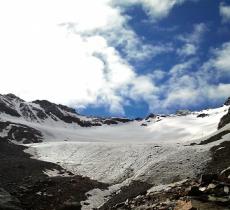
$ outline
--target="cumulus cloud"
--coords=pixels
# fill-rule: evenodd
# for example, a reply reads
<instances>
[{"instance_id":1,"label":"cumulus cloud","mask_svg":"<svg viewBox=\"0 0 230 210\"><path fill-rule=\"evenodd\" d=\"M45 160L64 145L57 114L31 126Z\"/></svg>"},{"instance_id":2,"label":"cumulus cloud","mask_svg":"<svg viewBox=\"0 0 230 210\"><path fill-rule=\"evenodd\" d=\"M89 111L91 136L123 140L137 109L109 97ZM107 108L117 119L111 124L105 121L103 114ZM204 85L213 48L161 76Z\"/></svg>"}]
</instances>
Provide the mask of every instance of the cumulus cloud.
<instances>
[{"instance_id":1,"label":"cumulus cloud","mask_svg":"<svg viewBox=\"0 0 230 210\"><path fill-rule=\"evenodd\" d=\"M188 34L184 34L180 35L177 37L179 41L180 41L184 44L183 45L181 48L177 49L177 54L181 56L190 56L195 55L198 49L199 49L199 45L202 40L205 33L208 30L206 25L203 23L198 23L200 24L196 24L193 26L193 30L192 32Z\"/></svg>"},{"instance_id":2,"label":"cumulus cloud","mask_svg":"<svg viewBox=\"0 0 230 210\"><path fill-rule=\"evenodd\" d=\"M195 55L197 51L197 46L194 46L196 45L190 43L186 43L183 47L182 45L182 48L178 49L177 52L180 56L188 56Z\"/></svg>"},{"instance_id":3,"label":"cumulus cloud","mask_svg":"<svg viewBox=\"0 0 230 210\"><path fill-rule=\"evenodd\" d=\"M226 42L216 49L212 50L212 57L206 62L198 68L197 67L198 59L190 59L185 62L177 64L170 69L165 77L170 77L159 87L160 91L156 92L161 94L157 98L157 102L152 107L153 111L155 109L160 110L164 112L173 108L196 107L196 104L205 103L214 103L218 101L223 100L229 97L230 89L230 84L222 82L223 80L228 81L230 78L230 67L229 63L230 57L230 43Z\"/></svg>"},{"instance_id":4,"label":"cumulus cloud","mask_svg":"<svg viewBox=\"0 0 230 210\"><path fill-rule=\"evenodd\" d=\"M221 3L219 8L221 17L222 17L222 21L225 23L230 21L230 6L227 5L223 3Z\"/></svg>"},{"instance_id":5,"label":"cumulus cloud","mask_svg":"<svg viewBox=\"0 0 230 210\"><path fill-rule=\"evenodd\" d=\"M213 100L216 100L225 98L229 97L230 89L230 84L225 84L221 83L217 85L210 86L207 92L209 98Z\"/></svg>"},{"instance_id":6,"label":"cumulus cloud","mask_svg":"<svg viewBox=\"0 0 230 210\"><path fill-rule=\"evenodd\" d=\"M216 56L217 57L213 60L212 61L214 66L218 69L226 73L227 72L229 72L230 74L230 42L226 42L228 43L224 43L220 49L216 49L214 52Z\"/></svg>"},{"instance_id":7,"label":"cumulus cloud","mask_svg":"<svg viewBox=\"0 0 230 210\"><path fill-rule=\"evenodd\" d=\"M130 16L125 15L124 11L128 8L138 4L144 9L151 19L155 21L167 16L175 6L182 4L185 0L122 0L100 0L96 1L86 0L80 2L75 0L20 0L0 1L0 55L1 59L0 66L1 77L0 88L2 94L11 92L27 100L42 99L47 99L55 102L83 108L89 105L106 106L113 113L124 114L123 106L129 104L129 100L140 101L145 100L151 109L166 110L175 104L179 106L191 104L202 95L207 95L215 98L213 91L215 86L210 87L208 77L202 82L202 70L192 73L188 72L194 67L194 59L176 65L167 72L161 69L157 69L146 75L137 74L135 68L131 64L133 60L142 61L160 54L170 52L174 50L171 45L161 44L146 44L144 40L136 34L129 24ZM181 55L194 55L206 29L205 24L198 24L194 26L193 33L181 35L179 39L184 45L181 49ZM208 62L206 69L217 68L221 71L229 71L229 44L225 44L220 48L216 49L212 60ZM229 86L220 83L217 90L227 93ZM196 92L204 86L205 91Z\"/></svg>"},{"instance_id":8,"label":"cumulus cloud","mask_svg":"<svg viewBox=\"0 0 230 210\"><path fill-rule=\"evenodd\" d=\"M20 1L12 0L0 2L0 28L1 32L0 45L0 55L2 62L0 63L1 75L2 80L0 84L0 88L2 93L12 92L27 100L44 99L79 107L84 107L91 104L108 106L111 112L124 113L123 106L129 96L132 100L137 100L144 95L153 95L156 90L154 83L148 76L140 76L135 73L135 69L128 63L129 59L143 59L169 50L162 45L155 46L144 44L142 41L128 25L129 17L123 14L123 8L119 6L115 6L115 1L111 0L102 0L96 1L86 0L81 2L73 0L42 0L38 1L24 0ZM125 57L124 58L116 48L121 46L124 50ZM143 6L148 4L147 0L146 2L140 2ZM127 2L127 4L132 4L132 2Z\"/></svg>"}]
</instances>

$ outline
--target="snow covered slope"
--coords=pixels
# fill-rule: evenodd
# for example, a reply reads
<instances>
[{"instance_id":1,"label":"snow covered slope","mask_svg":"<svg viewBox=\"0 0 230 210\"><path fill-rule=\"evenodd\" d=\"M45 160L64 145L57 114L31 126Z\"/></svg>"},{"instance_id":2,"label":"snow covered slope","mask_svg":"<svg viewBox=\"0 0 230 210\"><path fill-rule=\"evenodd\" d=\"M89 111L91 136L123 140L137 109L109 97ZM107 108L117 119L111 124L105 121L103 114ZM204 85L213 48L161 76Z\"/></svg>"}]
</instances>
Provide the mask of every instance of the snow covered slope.
<instances>
[{"instance_id":1,"label":"snow covered slope","mask_svg":"<svg viewBox=\"0 0 230 210\"><path fill-rule=\"evenodd\" d=\"M129 178L153 182L161 181L164 173L166 177L164 179L169 181L174 177L181 176L180 178L189 176L193 176L199 172L196 170L201 170L204 162L208 160L207 149L199 146L191 148L183 145L188 144L192 141L199 141L216 132L220 118L228 111L228 106L224 106L220 108L207 110L201 112L197 112L184 116L173 115L164 117L159 116L146 120L129 122L124 124L85 128L79 127L54 127L41 125L29 124L42 132L46 139L44 143L31 145L30 151L37 158L48 161L57 162L69 170L75 173L85 175L97 180L112 183L119 183ZM168 173L172 170L173 176ZM144 122L146 126L142 126ZM187 170L193 168L195 170Z\"/></svg>"},{"instance_id":2,"label":"snow covered slope","mask_svg":"<svg viewBox=\"0 0 230 210\"><path fill-rule=\"evenodd\" d=\"M188 141L201 138L210 134L216 130L221 117L227 113L229 106L226 105L216 109L205 110L200 112L192 112L185 115L170 115L166 116L158 115L150 115L148 118L140 120L131 120L123 118L102 118L88 117L77 114L73 109L62 105L57 105L47 101L42 101L26 102L11 94L6 95L0 95L0 122L10 122L14 124L26 125L42 133L44 143L45 142L65 141L64 140L83 142L113 142L115 143L136 142L140 143L145 142L153 142L160 143L164 141L169 142L174 142ZM9 126L1 131L5 133L10 132Z\"/></svg>"},{"instance_id":3,"label":"snow covered slope","mask_svg":"<svg viewBox=\"0 0 230 210\"><path fill-rule=\"evenodd\" d=\"M144 119L131 120L123 118L99 118L82 116L78 114L72 109L62 105L58 105L45 101L26 102L11 94L6 95L0 95L0 136L6 136L13 141L17 140L22 143L43 142L35 144L30 144L27 152L31 153L35 158L56 163L71 171L76 174L84 175L94 179L108 183L112 185L108 192L101 192L99 193L103 198L96 198L103 201L104 196L115 192L132 180L144 181L153 184L169 183L183 179L187 177L193 177L200 173L209 159L209 149L216 142L206 145L198 145L188 146L192 142L200 142L226 129L230 129L228 125L218 131L217 129L221 118L228 113L229 107L229 103L219 108L200 111L201 112L179 112L174 115L151 115ZM223 138L230 138L229 133Z\"/></svg>"}]
</instances>

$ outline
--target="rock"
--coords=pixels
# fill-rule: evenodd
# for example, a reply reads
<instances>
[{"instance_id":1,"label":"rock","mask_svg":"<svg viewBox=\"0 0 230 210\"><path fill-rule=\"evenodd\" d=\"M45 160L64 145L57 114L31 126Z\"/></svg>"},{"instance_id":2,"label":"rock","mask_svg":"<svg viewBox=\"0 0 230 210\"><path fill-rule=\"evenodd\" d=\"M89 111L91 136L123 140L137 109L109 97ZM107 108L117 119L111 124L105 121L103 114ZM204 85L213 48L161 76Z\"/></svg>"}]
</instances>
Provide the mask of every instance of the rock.
<instances>
[{"instance_id":1,"label":"rock","mask_svg":"<svg viewBox=\"0 0 230 210\"><path fill-rule=\"evenodd\" d=\"M78 202L76 202L66 201L63 205L59 210L81 210L81 204Z\"/></svg>"},{"instance_id":2,"label":"rock","mask_svg":"<svg viewBox=\"0 0 230 210\"><path fill-rule=\"evenodd\" d=\"M125 202L121 202L123 203L119 203L115 205L114 209L117 209L122 207L125 206Z\"/></svg>"},{"instance_id":3,"label":"rock","mask_svg":"<svg viewBox=\"0 0 230 210\"><path fill-rule=\"evenodd\" d=\"M146 117L146 120L153 118L157 117L156 116L155 114L151 113Z\"/></svg>"},{"instance_id":4,"label":"rock","mask_svg":"<svg viewBox=\"0 0 230 210\"><path fill-rule=\"evenodd\" d=\"M218 175L216 174L203 174L200 179L200 183L204 185L206 185L210 184L213 180L217 180L218 179Z\"/></svg>"},{"instance_id":5,"label":"rock","mask_svg":"<svg viewBox=\"0 0 230 210\"><path fill-rule=\"evenodd\" d=\"M230 109L229 109L227 114L222 117L218 125L218 129L220 129L226 125L230 123Z\"/></svg>"},{"instance_id":6,"label":"rock","mask_svg":"<svg viewBox=\"0 0 230 210\"><path fill-rule=\"evenodd\" d=\"M208 114L202 113L198 115L197 118L203 118L209 116Z\"/></svg>"},{"instance_id":7,"label":"rock","mask_svg":"<svg viewBox=\"0 0 230 210\"><path fill-rule=\"evenodd\" d=\"M23 210L19 207L20 205L20 203L18 199L17 199L11 195L6 191L4 189L0 188L0 209L3 210Z\"/></svg>"},{"instance_id":8,"label":"rock","mask_svg":"<svg viewBox=\"0 0 230 210\"><path fill-rule=\"evenodd\" d=\"M203 192L207 190L207 188L205 187L201 187L200 186L199 191Z\"/></svg>"},{"instance_id":9,"label":"rock","mask_svg":"<svg viewBox=\"0 0 230 210\"><path fill-rule=\"evenodd\" d=\"M193 208L192 205L191 201L183 201L179 200L177 203L175 208L173 209L176 210L191 210Z\"/></svg>"},{"instance_id":10,"label":"rock","mask_svg":"<svg viewBox=\"0 0 230 210\"><path fill-rule=\"evenodd\" d=\"M224 186L224 192L227 194L229 194L229 190L230 191L228 186Z\"/></svg>"},{"instance_id":11,"label":"rock","mask_svg":"<svg viewBox=\"0 0 230 210\"><path fill-rule=\"evenodd\" d=\"M191 189L188 194L190 196L199 196L203 194L199 189L199 187L197 186L192 186Z\"/></svg>"},{"instance_id":12,"label":"rock","mask_svg":"<svg viewBox=\"0 0 230 210\"><path fill-rule=\"evenodd\" d=\"M216 185L212 183L210 184L209 184L207 188L208 190L211 189L217 188L216 187Z\"/></svg>"},{"instance_id":13,"label":"rock","mask_svg":"<svg viewBox=\"0 0 230 210\"><path fill-rule=\"evenodd\" d=\"M212 202L204 202L197 200L192 199L191 204L192 202L192 208L195 210L226 210L230 208L226 208L222 206L219 206Z\"/></svg>"},{"instance_id":14,"label":"rock","mask_svg":"<svg viewBox=\"0 0 230 210\"><path fill-rule=\"evenodd\" d=\"M187 110L178 110L177 112L176 110L176 115L183 116L185 116L191 114L191 111Z\"/></svg>"},{"instance_id":15,"label":"rock","mask_svg":"<svg viewBox=\"0 0 230 210\"><path fill-rule=\"evenodd\" d=\"M40 196L42 195L42 192L37 192L36 194Z\"/></svg>"},{"instance_id":16,"label":"rock","mask_svg":"<svg viewBox=\"0 0 230 210\"><path fill-rule=\"evenodd\" d=\"M106 121L105 119L103 123L109 125L113 125L118 124L118 122L114 120L110 119L106 119Z\"/></svg>"},{"instance_id":17,"label":"rock","mask_svg":"<svg viewBox=\"0 0 230 210\"><path fill-rule=\"evenodd\" d=\"M147 126L147 124L146 123L142 123L141 126Z\"/></svg>"},{"instance_id":18,"label":"rock","mask_svg":"<svg viewBox=\"0 0 230 210\"><path fill-rule=\"evenodd\" d=\"M222 171L220 175L226 177L227 179L230 175L230 167Z\"/></svg>"},{"instance_id":19,"label":"rock","mask_svg":"<svg viewBox=\"0 0 230 210\"><path fill-rule=\"evenodd\" d=\"M224 105L229 106L230 104L230 97L225 101Z\"/></svg>"},{"instance_id":20,"label":"rock","mask_svg":"<svg viewBox=\"0 0 230 210\"><path fill-rule=\"evenodd\" d=\"M209 195L208 198L209 201L215 202L226 203L230 201L230 198L228 197L224 197L220 196L222 197L211 195Z\"/></svg>"}]
</instances>

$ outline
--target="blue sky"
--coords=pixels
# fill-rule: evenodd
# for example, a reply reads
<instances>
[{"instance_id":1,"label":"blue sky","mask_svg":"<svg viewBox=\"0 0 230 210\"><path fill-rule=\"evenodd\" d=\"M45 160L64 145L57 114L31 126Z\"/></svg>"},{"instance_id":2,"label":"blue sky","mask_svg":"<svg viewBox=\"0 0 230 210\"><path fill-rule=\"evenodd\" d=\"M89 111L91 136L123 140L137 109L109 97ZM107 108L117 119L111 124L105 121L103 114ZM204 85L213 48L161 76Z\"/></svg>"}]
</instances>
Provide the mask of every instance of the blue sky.
<instances>
[{"instance_id":1,"label":"blue sky","mask_svg":"<svg viewBox=\"0 0 230 210\"><path fill-rule=\"evenodd\" d=\"M167 52L152 57L150 56L140 61L132 60L128 61L135 67L137 73L140 75L145 74L154 74L154 71L159 69L167 75L155 83L157 86L161 86L168 82L171 76L166 74L176 65L188 62L192 62L193 64L186 67L186 71L182 75L187 75L191 73L199 71L202 66L212 58L214 51L225 43L230 41L230 21L224 21L223 17L220 13L220 1L201 0L195 2L189 1L173 8L170 12L168 16L156 21L151 19L141 5L135 5L127 9L125 13L130 16L129 26L134 30L137 35L143 39L143 42L151 45L158 44L163 46L167 45L173 48ZM199 103L172 104L163 111L171 113L179 109L183 109L198 110L222 105L225 97L215 98L202 98ZM190 55L185 55L176 52L187 43L179 39L180 36L188 36L195 33L195 29L199 24L202 28L200 36L195 44L198 50ZM143 100L136 102L131 100L130 104L125 107L125 115L131 117L144 116L151 112L158 112L158 109L149 110L148 104ZM81 112L86 114L111 115L107 109L103 107L96 108L91 106ZM217 85L221 83L229 84L230 80L229 74L227 73L218 78L214 78L208 81L210 85L215 84ZM221 1L223 5L230 6L229 1ZM202 88L202 86L197 86L197 88ZM164 93L160 96L164 97ZM189 97L185 99L189 101Z\"/></svg>"},{"instance_id":2,"label":"blue sky","mask_svg":"<svg viewBox=\"0 0 230 210\"><path fill-rule=\"evenodd\" d=\"M0 54L2 62L0 64L1 74L3 79L0 84L1 93L13 93L26 100L44 99L74 107L79 112L86 115L141 117L145 116L149 113L172 113L179 109L197 110L221 105L230 94L230 2L226 0L217 1L213 0L98 0L94 1L56 0L10 0L0 3Z\"/></svg>"}]
</instances>

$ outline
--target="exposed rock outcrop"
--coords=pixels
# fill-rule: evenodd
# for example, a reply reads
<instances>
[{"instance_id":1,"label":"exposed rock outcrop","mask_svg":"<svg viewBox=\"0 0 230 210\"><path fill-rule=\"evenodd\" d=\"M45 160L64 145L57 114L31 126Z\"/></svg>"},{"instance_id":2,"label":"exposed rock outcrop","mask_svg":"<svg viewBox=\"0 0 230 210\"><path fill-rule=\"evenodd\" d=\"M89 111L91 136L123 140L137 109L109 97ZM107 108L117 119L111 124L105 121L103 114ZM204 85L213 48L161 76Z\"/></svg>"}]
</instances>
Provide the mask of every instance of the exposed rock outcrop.
<instances>
[{"instance_id":1,"label":"exposed rock outcrop","mask_svg":"<svg viewBox=\"0 0 230 210\"><path fill-rule=\"evenodd\" d=\"M230 104L230 97L225 101L224 105L229 106Z\"/></svg>"},{"instance_id":2,"label":"exposed rock outcrop","mask_svg":"<svg viewBox=\"0 0 230 210\"><path fill-rule=\"evenodd\" d=\"M9 140L20 142L25 144L32 143L37 143L42 142L43 137L41 132L35 129L25 125L13 123L8 121L6 122L1 122L0 120L0 130L1 136L6 138Z\"/></svg>"},{"instance_id":3,"label":"exposed rock outcrop","mask_svg":"<svg viewBox=\"0 0 230 210\"><path fill-rule=\"evenodd\" d=\"M230 109L229 107L228 113L222 117L218 125L218 129L220 129L224 127L226 125L230 123Z\"/></svg>"}]
</instances>

